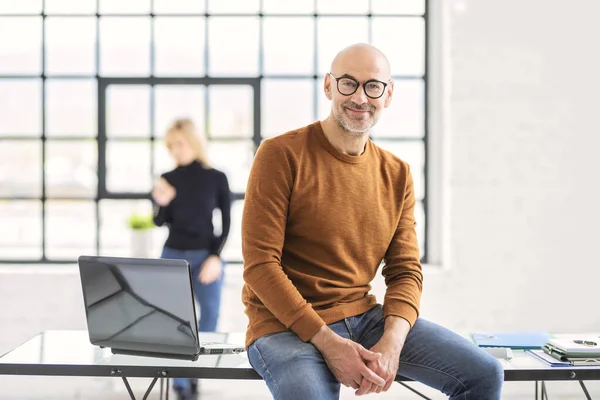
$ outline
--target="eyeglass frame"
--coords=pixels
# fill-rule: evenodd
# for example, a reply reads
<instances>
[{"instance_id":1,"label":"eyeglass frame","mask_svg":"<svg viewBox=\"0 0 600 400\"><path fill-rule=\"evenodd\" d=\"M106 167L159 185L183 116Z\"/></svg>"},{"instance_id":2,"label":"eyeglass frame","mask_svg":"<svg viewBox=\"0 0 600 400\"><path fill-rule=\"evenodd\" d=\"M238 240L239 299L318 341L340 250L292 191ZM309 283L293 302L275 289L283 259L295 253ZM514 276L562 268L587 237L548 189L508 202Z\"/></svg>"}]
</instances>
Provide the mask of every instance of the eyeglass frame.
<instances>
[{"instance_id":1,"label":"eyeglass frame","mask_svg":"<svg viewBox=\"0 0 600 400\"><path fill-rule=\"evenodd\" d=\"M336 87L338 92L344 96L353 96L361 85L366 96L372 99L378 99L382 97L389 83L393 83L391 79L386 82L381 81L376 79L371 79L364 82L360 82L355 78L349 75L345 74L339 77L334 76L332 72L327 72L331 77L336 80ZM356 83L356 87L354 91L349 94L345 94L340 91L339 86L339 81L342 79L350 79ZM365 85L371 82L375 82L380 83L384 85L382 92L379 96L375 97L368 95Z\"/></svg>"},{"instance_id":2,"label":"eyeglass frame","mask_svg":"<svg viewBox=\"0 0 600 400\"><path fill-rule=\"evenodd\" d=\"M578 340L573 340L574 343L583 345L589 347L593 347L597 346L597 343L593 341L583 340L576 339Z\"/></svg>"}]
</instances>

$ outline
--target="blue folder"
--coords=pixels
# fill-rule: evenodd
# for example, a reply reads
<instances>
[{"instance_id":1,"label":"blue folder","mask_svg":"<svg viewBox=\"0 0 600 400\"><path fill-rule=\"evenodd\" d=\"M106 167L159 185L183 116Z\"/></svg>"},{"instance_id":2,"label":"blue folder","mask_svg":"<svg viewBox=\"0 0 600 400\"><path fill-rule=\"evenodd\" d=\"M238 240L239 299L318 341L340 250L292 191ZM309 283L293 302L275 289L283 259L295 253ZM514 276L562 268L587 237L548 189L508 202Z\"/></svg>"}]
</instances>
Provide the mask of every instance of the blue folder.
<instances>
[{"instance_id":1,"label":"blue folder","mask_svg":"<svg viewBox=\"0 0 600 400\"><path fill-rule=\"evenodd\" d=\"M493 333L481 332L473 333L472 337L475 343L480 347L501 347L515 349L541 349L543 345L547 342L550 336L548 332L542 331L514 331L510 332L501 332Z\"/></svg>"}]
</instances>

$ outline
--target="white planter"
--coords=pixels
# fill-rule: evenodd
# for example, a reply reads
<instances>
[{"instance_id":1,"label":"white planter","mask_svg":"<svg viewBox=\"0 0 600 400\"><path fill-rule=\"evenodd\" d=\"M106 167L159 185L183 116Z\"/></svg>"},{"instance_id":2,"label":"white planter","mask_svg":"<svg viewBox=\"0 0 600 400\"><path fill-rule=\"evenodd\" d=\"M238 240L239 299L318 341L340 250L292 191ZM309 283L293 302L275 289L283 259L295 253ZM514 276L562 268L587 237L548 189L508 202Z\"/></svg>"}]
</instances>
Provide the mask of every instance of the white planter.
<instances>
[{"instance_id":1,"label":"white planter","mask_svg":"<svg viewBox=\"0 0 600 400\"><path fill-rule=\"evenodd\" d=\"M151 254L152 236L152 230L149 229L145 230L132 230L131 239L131 257L149 258Z\"/></svg>"}]
</instances>

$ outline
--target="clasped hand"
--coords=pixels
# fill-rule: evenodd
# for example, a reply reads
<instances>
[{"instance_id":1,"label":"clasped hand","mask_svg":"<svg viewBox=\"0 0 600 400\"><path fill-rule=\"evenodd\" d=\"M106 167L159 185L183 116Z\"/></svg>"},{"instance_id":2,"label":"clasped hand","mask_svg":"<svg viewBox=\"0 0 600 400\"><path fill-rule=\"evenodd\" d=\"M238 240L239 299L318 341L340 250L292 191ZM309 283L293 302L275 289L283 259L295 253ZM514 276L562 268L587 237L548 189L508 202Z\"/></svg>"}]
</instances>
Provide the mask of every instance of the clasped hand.
<instances>
[{"instance_id":1,"label":"clasped hand","mask_svg":"<svg viewBox=\"0 0 600 400\"><path fill-rule=\"evenodd\" d=\"M385 385L377 385L373 382L368 380L363 380L354 394L361 395L372 393L378 393L389 390L396 377L398 371L400 354L402 345L395 340L384 335L378 343L370 349L370 351L382 355L375 360L366 360L367 367L385 381Z\"/></svg>"},{"instance_id":2,"label":"clasped hand","mask_svg":"<svg viewBox=\"0 0 600 400\"><path fill-rule=\"evenodd\" d=\"M355 395L362 395L370 393L378 393L388 390L395 379L398 369L400 352L403 345L384 335L378 343L369 350L355 342L341 337L329 331L329 334L324 334L312 342L322 354L328 367L339 382L345 386L356 389Z\"/></svg>"}]
</instances>

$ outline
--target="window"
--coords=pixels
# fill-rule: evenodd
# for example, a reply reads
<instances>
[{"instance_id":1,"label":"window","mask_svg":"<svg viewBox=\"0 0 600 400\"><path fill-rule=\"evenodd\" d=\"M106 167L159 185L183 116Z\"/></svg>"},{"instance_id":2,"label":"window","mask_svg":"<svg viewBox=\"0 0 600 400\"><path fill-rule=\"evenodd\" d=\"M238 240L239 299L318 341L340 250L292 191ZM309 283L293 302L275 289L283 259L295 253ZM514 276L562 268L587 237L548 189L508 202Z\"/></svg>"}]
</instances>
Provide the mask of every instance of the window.
<instances>
[{"instance_id":1,"label":"window","mask_svg":"<svg viewBox=\"0 0 600 400\"><path fill-rule=\"evenodd\" d=\"M423 260L427 261L427 105L427 35L426 0L322 0L299 2L272 0L53 0L0 3L0 37L15 39L0 41L0 215L5 222L0 230L0 262L72 262L81 254L129 255L131 239L126 222L130 214L150 212L149 194L154 177L174 167L161 139L171 119L182 115L193 118L207 139L210 163L227 173L234 196L231 233L223 254L227 262L241 262L241 219L245 187L254 152L262 140L326 117L330 107L322 92L323 78L335 53L353 42L369 42L384 50L391 62L396 89L393 103L373 131L372 140L411 164L418 203L416 213ZM157 257L165 238L165 227L152 234Z\"/></svg>"}]
</instances>

